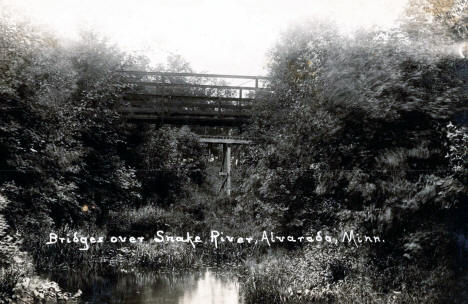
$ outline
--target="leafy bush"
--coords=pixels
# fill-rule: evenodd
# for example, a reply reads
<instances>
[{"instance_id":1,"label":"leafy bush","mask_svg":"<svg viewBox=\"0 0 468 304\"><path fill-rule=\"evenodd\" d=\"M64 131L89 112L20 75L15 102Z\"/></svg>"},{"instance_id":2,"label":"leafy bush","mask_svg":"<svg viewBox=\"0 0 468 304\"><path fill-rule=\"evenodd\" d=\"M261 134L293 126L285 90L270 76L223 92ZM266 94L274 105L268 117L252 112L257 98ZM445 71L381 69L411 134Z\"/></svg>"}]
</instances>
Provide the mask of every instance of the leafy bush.
<instances>
[{"instance_id":1,"label":"leafy bush","mask_svg":"<svg viewBox=\"0 0 468 304\"><path fill-rule=\"evenodd\" d=\"M111 213L110 212L107 227L108 233L109 235L136 236L144 236L148 238L153 237L158 230L166 230L167 226L165 219L165 210L151 205L147 205L136 209L125 210Z\"/></svg>"},{"instance_id":2,"label":"leafy bush","mask_svg":"<svg viewBox=\"0 0 468 304\"><path fill-rule=\"evenodd\" d=\"M20 250L21 243L22 241L19 235L12 235L10 228L3 214L4 210L10 202L0 193L0 273L0 302L4 299L10 299L14 294L13 288L25 277L34 274L34 268L30 257L27 253Z\"/></svg>"},{"instance_id":3,"label":"leafy bush","mask_svg":"<svg viewBox=\"0 0 468 304\"><path fill-rule=\"evenodd\" d=\"M146 203L161 203L167 205L174 202L174 199L180 196L185 196L183 192L187 185L191 183L200 185L204 181L205 175L205 164L203 150L203 146L198 142L198 138L187 127L179 128L181 129L165 127L159 128L151 127L143 133L143 139L141 143L138 147L138 155L142 162L138 165L140 170L138 176L142 182L143 189Z\"/></svg>"},{"instance_id":4,"label":"leafy bush","mask_svg":"<svg viewBox=\"0 0 468 304\"><path fill-rule=\"evenodd\" d=\"M379 246L359 249L364 258L361 262L376 268L376 272L360 273L370 277L377 291L387 286L401 286L413 280L404 273L411 271L421 275L427 271L432 274L441 270L449 278L454 268L454 229L466 229L466 218L453 223L454 215L466 208L467 197L466 178L456 172L454 162L463 162L462 135L451 135L451 144L447 140L447 122L463 110L467 82L459 71L468 67L468 60L444 54L444 45L427 44L424 36L415 38L401 30L373 33L356 33L353 38L341 35L329 24L309 24L291 30L271 52L271 87L275 96L257 103L251 134L261 139L263 144L252 150L245 176L251 180L246 185L246 198L262 207L265 216L276 222L278 229L291 234L300 234L310 230L353 229L367 235L378 235L387 242ZM383 282L375 280L374 276L382 272L394 280ZM349 253L343 251L337 260L343 264L350 258ZM412 285L413 290L424 290L426 284L417 279L418 286ZM436 285L444 280L430 275ZM395 273L385 272L390 269L399 269Z\"/></svg>"}]
</instances>

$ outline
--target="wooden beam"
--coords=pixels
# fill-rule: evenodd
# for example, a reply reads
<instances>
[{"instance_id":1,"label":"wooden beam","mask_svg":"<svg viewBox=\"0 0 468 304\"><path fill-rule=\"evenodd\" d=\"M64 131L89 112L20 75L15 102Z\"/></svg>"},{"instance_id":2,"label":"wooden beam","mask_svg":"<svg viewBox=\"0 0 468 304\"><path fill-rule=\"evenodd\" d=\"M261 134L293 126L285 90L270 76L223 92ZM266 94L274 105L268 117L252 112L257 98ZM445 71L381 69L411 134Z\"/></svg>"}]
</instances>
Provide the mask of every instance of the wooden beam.
<instances>
[{"instance_id":1,"label":"wooden beam","mask_svg":"<svg viewBox=\"0 0 468 304\"><path fill-rule=\"evenodd\" d=\"M162 112L172 112L187 111L206 110L210 110L219 113L234 113L239 112L244 113L251 110L253 108L250 106L224 105L210 104L187 104L173 105L157 104L153 105L149 104L138 105L125 107L121 107L118 111L122 113L133 112L147 113Z\"/></svg>"},{"instance_id":2,"label":"wooden beam","mask_svg":"<svg viewBox=\"0 0 468 304\"><path fill-rule=\"evenodd\" d=\"M233 89L238 90L240 89L256 91L263 91L268 92L269 90L265 88L260 88L244 86L240 86L218 85L195 84L187 83L163 83L147 81L139 81L135 82L131 82L132 84L146 86L160 87L163 88L169 87L192 88L199 88L226 89Z\"/></svg>"},{"instance_id":3,"label":"wooden beam","mask_svg":"<svg viewBox=\"0 0 468 304\"><path fill-rule=\"evenodd\" d=\"M213 101L197 101L191 100L187 101L181 100L145 100L128 100L120 106L121 109L132 108L146 108L150 109L169 108L197 107L202 108L217 108L239 110L252 110L252 104L248 102L244 103L244 102L235 103L230 101L222 101L217 102Z\"/></svg>"},{"instance_id":4,"label":"wooden beam","mask_svg":"<svg viewBox=\"0 0 468 304\"><path fill-rule=\"evenodd\" d=\"M182 116L219 117L248 118L252 116L248 113L240 113L236 111L231 111L227 112L223 111L209 111L189 110L185 110L180 108L168 109L167 110L161 109L143 109L135 108L131 110L123 109L118 112L124 114L133 114L135 115L140 114L155 115L164 117L169 116Z\"/></svg>"},{"instance_id":5,"label":"wooden beam","mask_svg":"<svg viewBox=\"0 0 468 304\"><path fill-rule=\"evenodd\" d=\"M125 115L124 117L128 122L133 123L142 122L152 124L187 125L205 126L232 127L238 127L248 122L248 119L245 119L237 117L207 117L185 116L180 116L172 117L168 116L152 115Z\"/></svg>"},{"instance_id":6,"label":"wooden beam","mask_svg":"<svg viewBox=\"0 0 468 304\"><path fill-rule=\"evenodd\" d=\"M200 111L205 113L209 113L215 115L219 115L230 114L234 115L238 114L247 116L251 116L249 112L251 109L251 107L230 105L222 106L212 104L210 105L184 105L176 106L154 105L143 105L140 107L137 106L133 107L123 107L118 110L119 113L181 113L179 112L188 113Z\"/></svg>"},{"instance_id":7,"label":"wooden beam","mask_svg":"<svg viewBox=\"0 0 468 304\"><path fill-rule=\"evenodd\" d=\"M224 144L226 147L226 171L226 193L229 197L231 194L231 148L230 144Z\"/></svg>"},{"instance_id":8,"label":"wooden beam","mask_svg":"<svg viewBox=\"0 0 468 304\"><path fill-rule=\"evenodd\" d=\"M244 144L248 145L253 144L253 141L249 139L235 138L215 138L205 137L201 137L198 142L205 143L224 144L236 144L240 145Z\"/></svg>"},{"instance_id":9,"label":"wooden beam","mask_svg":"<svg viewBox=\"0 0 468 304\"><path fill-rule=\"evenodd\" d=\"M218 74L191 73L186 73L164 72L153 72L141 71L125 70L121 73L124 73L143 76L148 75L162 76L173 77L197 77L216 78L220 78L243 79L251 79L270 80L270 77L263 76L241 75Z\"/></svg>"},{"instance_id":10,"label":"wooden beam","mask_svg":"<svg viewBox=\"0 0 468 304\"><path fill-rule=\"evenodd\" d=\"M253 98L249 98L227 97L212 96L182 95L165 95L161 94L141 93L132 93L124 95L123 100L150 100L159 99L163 98L176 101L177 100L191 100L196 99L194 100L223 101L236 101L249 102L253 102L256 100Z\"/></svg>"}]
</instances>

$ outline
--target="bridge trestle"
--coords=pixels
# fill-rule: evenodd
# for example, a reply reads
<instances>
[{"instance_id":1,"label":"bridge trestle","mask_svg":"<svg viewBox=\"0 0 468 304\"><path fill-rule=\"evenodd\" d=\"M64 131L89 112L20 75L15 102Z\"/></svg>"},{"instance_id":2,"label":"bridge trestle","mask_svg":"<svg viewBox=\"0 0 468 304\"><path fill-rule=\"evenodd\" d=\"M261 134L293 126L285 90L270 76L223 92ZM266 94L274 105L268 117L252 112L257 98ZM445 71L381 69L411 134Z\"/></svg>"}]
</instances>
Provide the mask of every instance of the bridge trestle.
<instances>
[{"instance_id":1,"label":"bridge trestle","mask_svg":"<svg viewBox=\"0 0 468 304\"><path fill-rule=\"evenodd\" d=\"M122 101L120 112L128 121L136 123L142 122L147 123L177 125L190 125L220 127L236 127L240 129L250 120L252 108L256 98L272 97L272 93L266 84L271 79L261 76L255 76L161 72L131 71L122 71L122 74L128 83L130 88ZM199 141L203 143L220 144L223 148L223 161L219 175L225 177L219 190L225 189L227 195L231 194L232 187L231 182L231 151L232 145L250 145L255 142L247 138L230 136L202 136ZM232 85L221 79L242 80L240 85Z\"/></svg>"},{"instance_id":2,"label":"bridge trestle","mask_svg":"<svg viewBox=\"0 0 468 304\"><path fill-rule=\"evenodd\" d=\"M231 167L231 153L232 145L250 145L254 144L254 141L250 139L242 137L226 136L211 136L207 137L202 137L198 140L202 143L221 144L223 149L223 155L221 167L219 175L225 177L222 182L219 191L225 190L226 194L230 197L232 189Z\"/></svg>"}]
</instances>

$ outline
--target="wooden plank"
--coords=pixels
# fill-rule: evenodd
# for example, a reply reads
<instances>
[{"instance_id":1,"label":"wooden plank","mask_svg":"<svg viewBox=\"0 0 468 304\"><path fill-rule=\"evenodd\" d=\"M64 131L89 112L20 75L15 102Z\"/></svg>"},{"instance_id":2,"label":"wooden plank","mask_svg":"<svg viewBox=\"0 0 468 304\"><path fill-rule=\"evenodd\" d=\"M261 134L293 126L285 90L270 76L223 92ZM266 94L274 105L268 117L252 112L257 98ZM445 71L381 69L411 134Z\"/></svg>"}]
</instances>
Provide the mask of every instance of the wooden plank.
<instances>
[{"instance_id":1,"label":"wooden plank","mask_svg":"<svg viewBox=\"0 0 468 304\"><path fill-rule=\"evenodd\" d=\"M248 139L228 138L207 138L201 137L198 142L205 143L224 144L246 144L248 145L253 143L253 141Z\"/></svg>"},{"instance_id":2,"label":"wooden plank","mask_svg":"<svg viewBox=\"0 0 468 304\"><path fill-rule=\"evenodd\" d=\"M183 100L188 99L186 100L193 99L199 100L228 101L238 101L253 102L256 100L253 98L245 98L231 97L209 96L184 95L166 95L162 94L140 93L131 93L124 96L124 100L141 99L153 99L151 98L157 99L164 98L174 100Z\"/></svg>"},{"instance_id":3,"label":"wooden plank","mask_svg":"<svg viewBox=\"0 0 468 304\"><path fill-rule=\"evenodd\" d=\"M245 113L227 112L223 112L213 111L209 112L184 110L179 109L172 111L155 110L149 111L136 111L138 110L132 111L120 111L121 114L129 114L133 116L143 114L161 116L165 117L172 116L194 116L217 117L224 117L243 118L241 117L248 118L252 115Z\"/></svg>"},{"instance_id":4,"label":"wooden plank","mask_svg":"<svg viewBox=\"0 0 468 304\"><path fill-rule=\"evenodd\" d=\"M145 108L165 108L163 107L174 108L184 107L189 108L211 108L209 109L217 108L221 108L237 110L250 110L254 107L250 104L239 103L239 105L231 103L225 102L213 103L215 102L207 102L179 101L175 102L170 100L169 101L159 100L157 101L130 101L121 105L121 108L132 108L136 107Z\"/></svg>"},{"instance_id":5,"label":"wooden plank","mask_svg":"<svg viewBox=\"0 0 468 304\"><path fill-rule=\"evenodd\" d=\"M268 89L264 88L260 88L244 86L240 86L218 85L195 84L179 83L181 84L175 83L164 83L145 81L139 81L137 82L131 82L132 84L146 86L159 87L164 88L169 87L192 88L202 88L207 89L205 88L220 89L229 89L236 90L241 89L255 91L268 91Z\"/></svg>"},{"instance_id":6,"label":"wooden plank","mask_svg":"<svg viewBox=\"0 0 468 304\"><path fill-rule=\"evenodd\" d=\"M128 122L143 122L153 124L160 124L183 125L211 126L228 126L237 127L242 125L248 121L237 118L230 118L196 117L163 117L152 115L129 115L125 117Z\"/></svg>"},{"instance_id":7,"label":"wooden plank","mask_svg":"<svg viewBox=\"0 0 468 304\"><path fill-rule=\"evenodd\" d=\"M243 79L248 79L257 80L255 79L264 80L270 80L270 77L263 76L241 75L219 74L194 73L186 73L164 72L160 72L152 71L154 72L140 71L128 70L124 70L123 73L143 76L146 75L164 76L171 77L197 77L216 78L220 78Z\"/></svg>"},{"instance_id":8,"label":"wooden plank","mask_svg":"<svg viewBox=\"0 0 468 304\"><path fill-rule=\"evenodd\" d=\"M178 109L185 110L195 110L200 109L217 111L224 110L236 112L244 112L249 111L253 108L250 106L246 106L226 105L220 106L216 104L205 104L185 105L185 104L174 106L176 105L170 105L158 104L160 105L142 104L143 105L131 104L133 105L121 107L120 110L125 112L140 111L149 111L147 112L156 111L177 111Z\"/></svg>"},{"instance_id":9,"label":"wooden plank","mask_svg":"<svg viewBox=\"0 0 468 304\"><path fill-rule=\"evenodd\" d=\"M137 105L145 105L150 106L154 105L158 106L162 105L173 106L186 106L209 105L231 106L246 107L252 107L253 103L250 101L240 101L222 100L218 100L220 101L205 99L207 100L187 99L170 99L161 98L157 99L151 99L133 100L129 99L123 100L122 105L130 105L128 106Z\"/></svg>"},{"instance_id":10,"label":"wooden plank","mask_svg":"<svg viewBox=\"0 0 468 304\"><path fill-rule=\"evenodd\" d=\"M249 105L243 105L221 104L222 105L217 104L185 103L175 104L159 103L137 102L133 102L129 105L125 105L120 107L121 110L126 109L130 110L137 109L158 110L161 109L176 109L180 108L187 109L205 109L216 110L221 109L221 110L244 111L251 111L253 107Z\"/></svg>"}]
</instances>

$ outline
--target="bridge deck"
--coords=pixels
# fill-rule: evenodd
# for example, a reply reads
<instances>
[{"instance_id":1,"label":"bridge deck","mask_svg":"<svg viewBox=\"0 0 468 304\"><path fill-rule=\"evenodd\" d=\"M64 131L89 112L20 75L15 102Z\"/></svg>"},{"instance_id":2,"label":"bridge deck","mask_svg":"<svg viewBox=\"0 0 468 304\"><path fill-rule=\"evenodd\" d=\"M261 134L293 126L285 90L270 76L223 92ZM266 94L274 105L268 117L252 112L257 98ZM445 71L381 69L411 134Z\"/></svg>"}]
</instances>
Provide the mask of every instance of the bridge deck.
<instances>
[{"instance_id":1,"label":"bridge deck","mask_svg":"<svg viewBox=\"0 0 468 304\"><path fill-rule=\"evenodd\" d=\"M269 90L265 87L265 83L269 78L261 76L252 76L212 74L178 73L158 72L124 71L124 75L133 88L122 100L122 105L119 111L130 121L182 125L225 126L240 126L248 122L251 115L252 106L256 98L261 95L269 94ZM246 80L240 85L229 85L216 79L220 78L228 78ZM253 82L252 86L245 86L245 82Z\"/></svg>"}]
</instances>

